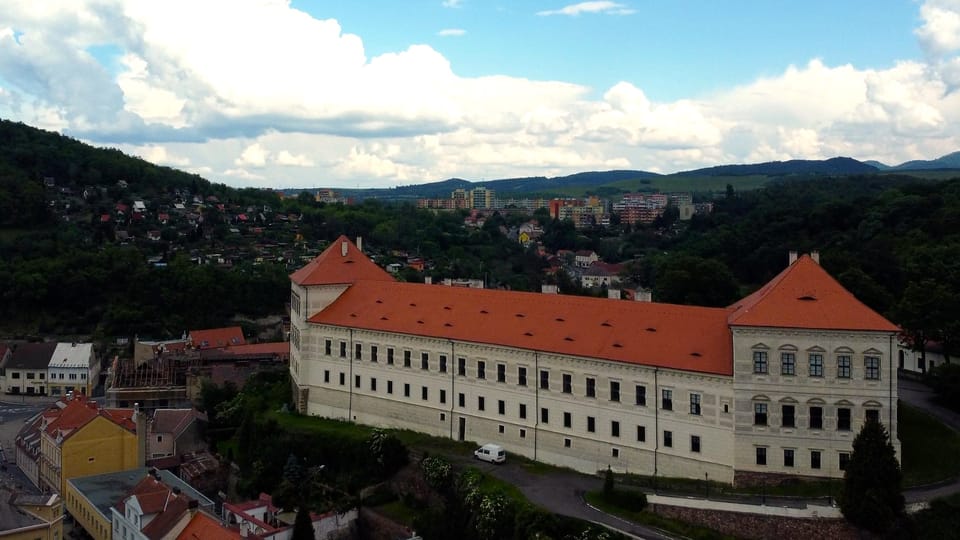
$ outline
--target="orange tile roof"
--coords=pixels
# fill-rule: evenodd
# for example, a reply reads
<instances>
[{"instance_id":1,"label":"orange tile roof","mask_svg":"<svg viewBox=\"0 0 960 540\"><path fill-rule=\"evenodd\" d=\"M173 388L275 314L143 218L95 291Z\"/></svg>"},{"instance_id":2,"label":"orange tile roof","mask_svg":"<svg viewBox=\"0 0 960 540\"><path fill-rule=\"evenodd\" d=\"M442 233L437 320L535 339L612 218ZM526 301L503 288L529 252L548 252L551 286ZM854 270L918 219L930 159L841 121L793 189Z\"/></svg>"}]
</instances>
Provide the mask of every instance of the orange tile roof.
<instances>
[{"instance_id":1,"label":"orange tile roof","mask_svg":"<svg viewBox=\"0 0 960 540\"><path fill-rule=\"evenodd\" d=\"M841 285L808 255L804 255L757 291L729 307L730 311L729 324L733 326L745 326L799 328L805 329L898 332L898 327L862 303Z\"/></svg>"},{"instance_id":2,"label":"orange tile roof","mask_svg":"<svg viewBox=\"0 0 960 540\"><path fill-rule=\"evenodd\" d=\"M89 422L98 415L97 406L95 402L88 402L81 396L70 401L66 402L65 406L56 417L47 424L45 431L54 438L59 434L65 438L69 437L72 433Z\"/></svg>"},{"instance_id":3,"label":"orange tile roof","mask_svg":"<svg viewBox=\"0 0 960 540\"><path fill-rule=\"evenodd\" d=\"M726 309L611 300L573 296L477 289L394 282L357 281L328 307L309 320L315 323L497 345L690 371L727 375L732 374L732 346Z\"/></svg>"},{"instance_id":4,"label":"orange tile roof","mask_svg":"<svg viewBox=\"0 0 960 540\"><path fill-rule=\"evenodd\" d=\"M393 277L363 254L346 236L342 235L318 256L303 267L291 274L290 279L295 283L302 286L318 285L347 284L360 280L381 281L395 281ZM346 256L342 251L344 243L346 247Z\"/></svg>"},{"instance_id":5,"label":"orange tile roof","mask_svg":"<svg viewBox=\"0 0 960 540\"><path fill-rule=\"evenodd\" d=\"M241 327L236 326L232 327L200 330L192 330L189 335L189 339L195 349L203 350L207 349L222 348L230 346L242 345L246 344Z\"/></svg>"},{"instance_id":6,"label":"orange tile roof","mask_svg":"<svg viewBox=\"0 0 960 540\"><path fill-rule=\"evenodd\" d=\"M183 530L177 537L177 540L235 540L241 538L239 530L230 529L222 525L219 520L210 516L203 512L197 512Z\"/></svg>"},{"instance_id":7,"label":"orange tile roof","mask_svg":"<svg viewBox=\"0 0 960 540\"><path fill-rule=\"evenodd\" d=\"M43 416L49 416L50 420L44 430L53 437L60 435L65 439L69 437L79 429L98 416L101 416L130 431L135 431L135 424L132 419L133 409L99 409L96 402L88 401L85 396L79 395L69 401L64 401L62 409L49 409Z\"/></svg>"}]
</instances>

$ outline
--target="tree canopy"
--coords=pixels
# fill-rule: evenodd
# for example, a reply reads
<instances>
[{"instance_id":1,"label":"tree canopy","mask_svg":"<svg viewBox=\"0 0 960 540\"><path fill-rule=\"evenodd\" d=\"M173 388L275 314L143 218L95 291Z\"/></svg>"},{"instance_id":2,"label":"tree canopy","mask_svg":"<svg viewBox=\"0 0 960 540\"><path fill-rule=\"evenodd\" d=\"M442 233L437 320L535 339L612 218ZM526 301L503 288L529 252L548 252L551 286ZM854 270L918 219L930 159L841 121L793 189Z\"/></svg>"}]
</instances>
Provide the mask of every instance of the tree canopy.
<instances>
[{"instance_id":1,"label":"tree canopy","mask_svg":"<svg viewBox=\"0 0 960 540\"><path fill-rule=\"evenodd\" d=\"M879 421L867 421L853 442L853 451L845 471L843 488L840 499L840 508L846 519L859 527L874 531L885 531L904 513L904 500L901 490L902 476L900 466L887 430Z\"/></svg>"}]
</instances>

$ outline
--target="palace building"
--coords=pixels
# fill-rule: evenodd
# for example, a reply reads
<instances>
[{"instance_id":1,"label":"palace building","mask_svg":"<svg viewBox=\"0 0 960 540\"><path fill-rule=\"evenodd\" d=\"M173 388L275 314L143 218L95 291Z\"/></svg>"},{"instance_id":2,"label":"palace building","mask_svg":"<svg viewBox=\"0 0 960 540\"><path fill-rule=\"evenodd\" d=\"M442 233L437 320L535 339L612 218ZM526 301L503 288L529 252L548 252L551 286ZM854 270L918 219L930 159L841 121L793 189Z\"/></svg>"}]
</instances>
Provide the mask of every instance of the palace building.
<instances>
[{"instance_id":1,"label":"palace building","mask_svg":"<svg viewBox=\"0 0 960 540\"><path fill-rule=\"evenodd\" d=\"M297 408L302 413L378 426L408 429L441 437L502 445L508 452L589 473L608 468L636 474L710 479L740 484L773 481L789 476L841 478L856 434L869 418L884 422L898 451L895 355L897 327L859 301L819 266L818 254L791 256L787 268L756 292L725 309L397 282L343 236L320 255L291 276L291 371Z\"/></svg>"}]
</instances>

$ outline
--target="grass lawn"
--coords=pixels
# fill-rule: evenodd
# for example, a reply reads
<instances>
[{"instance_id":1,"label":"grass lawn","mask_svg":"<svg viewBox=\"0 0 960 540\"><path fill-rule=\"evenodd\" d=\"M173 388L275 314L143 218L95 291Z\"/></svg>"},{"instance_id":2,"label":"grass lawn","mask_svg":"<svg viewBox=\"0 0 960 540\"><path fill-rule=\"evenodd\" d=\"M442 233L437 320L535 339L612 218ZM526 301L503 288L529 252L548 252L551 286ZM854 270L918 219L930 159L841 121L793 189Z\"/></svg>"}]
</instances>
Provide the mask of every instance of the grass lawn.
<instances>
[{"instance_id":1,"label":"grass lawn","mask_svg":"<svg viewBox=\"0 0 960 540\"><path fill-rule=\"evenodd\" d=\"M922 411L905 404L901 401L899 405L898 421L899 437L902 447L901 465L904 477L903 487L908 487L928 484L952 478L960 475L960 460L956 460L960 453L960 436L931 416Z\"/></svg>"},{"instance_id":2,"label":"grass lawn","mask_svg":"<svg viewBox=\"0 0 960 540\"><path fill-rule=\"evenodd\" d=\"M651 512L626 509L607 503L603 498L601 492L586 492L585 497L586 501L593 506L605 512L639 523L656 528L693 540L734 540L735 538L710 529L663 517Z\"/></svg>"},{"instance_id":3,"label":"grass lawn","mask_svg":"<svg viewBox=\"0 0 960 540\"><path fill-rule=\"evenodd\" d=\"M374 507L378 511L397 522L407 526L412 526L414 519L419 515L419 511L411 508L399 500L395 500L388 503Z\"/></svg>"}]
</instances>

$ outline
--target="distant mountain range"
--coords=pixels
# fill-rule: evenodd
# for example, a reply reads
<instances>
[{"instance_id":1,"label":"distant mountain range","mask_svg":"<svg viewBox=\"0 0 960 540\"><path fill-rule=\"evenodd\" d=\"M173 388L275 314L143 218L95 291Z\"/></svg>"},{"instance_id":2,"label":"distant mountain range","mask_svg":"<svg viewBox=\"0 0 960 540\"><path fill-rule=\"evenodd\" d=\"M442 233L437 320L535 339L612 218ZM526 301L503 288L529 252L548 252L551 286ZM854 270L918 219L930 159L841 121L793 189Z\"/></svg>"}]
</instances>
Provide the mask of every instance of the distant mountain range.
<instances>
[{"instance_id":1,"label":"distant mountain range","mask_svg":"<svg viewBox=\"0 0 960 540\"><path fill-rule=\"evenodd\" d=\"M905 162L899 165L891 166L882 163L878 161L866 161L864 163L875 167L880 170L894 170L898 171L919 170L933 170L960 169L960 151L945 155L933 160L914 160Z\"/></svg>"},{"instance_id":2,"label":"distant mountain range","mask_svg":"<svg viewBox=\"0 0 960 540\"><path fill-rule=\"evenodd\" d=\"M648 171L632 170L594 171L558 177L533 177L475 181L458 178L453 178L441 181L386 189L349 189L337 190L348 196L359 198L379 198L390 199L447 198L454 189L471 189L482 187L495 190L499 197L520 197L535 194L548 194L571 188L580 188L596 192L599 188L616 186L623 189L624 181L636 180L638 186L656 180L661 187L674 179L759 176L772 178L817 176L830 175L841 176L863 174L867 175L885 171L916 171L936 169L960 169L960 151L933 160L925 161L911 161L895 166L889 166L876 161L860 161L847 157L836 157L823 160L796 160L714 166L664 175ZM305 189L291 189L283 190L289 194L296 194Z\"/></svg>"},{"instance_id":3,"label":"distant mountain range","mask_svg":"<svg viewBox=\"0 0 960 540\"><path fill-rule=\"evenodd\" d=\"M766 162L758 164L724 165L676 173L676 176L741 176L750 175L781 176L801 174L836 175L861 174L868 174L877 172L880 168L846 157L836 157L825 160L797 160Z\"/></svg>"}]
</instances>

